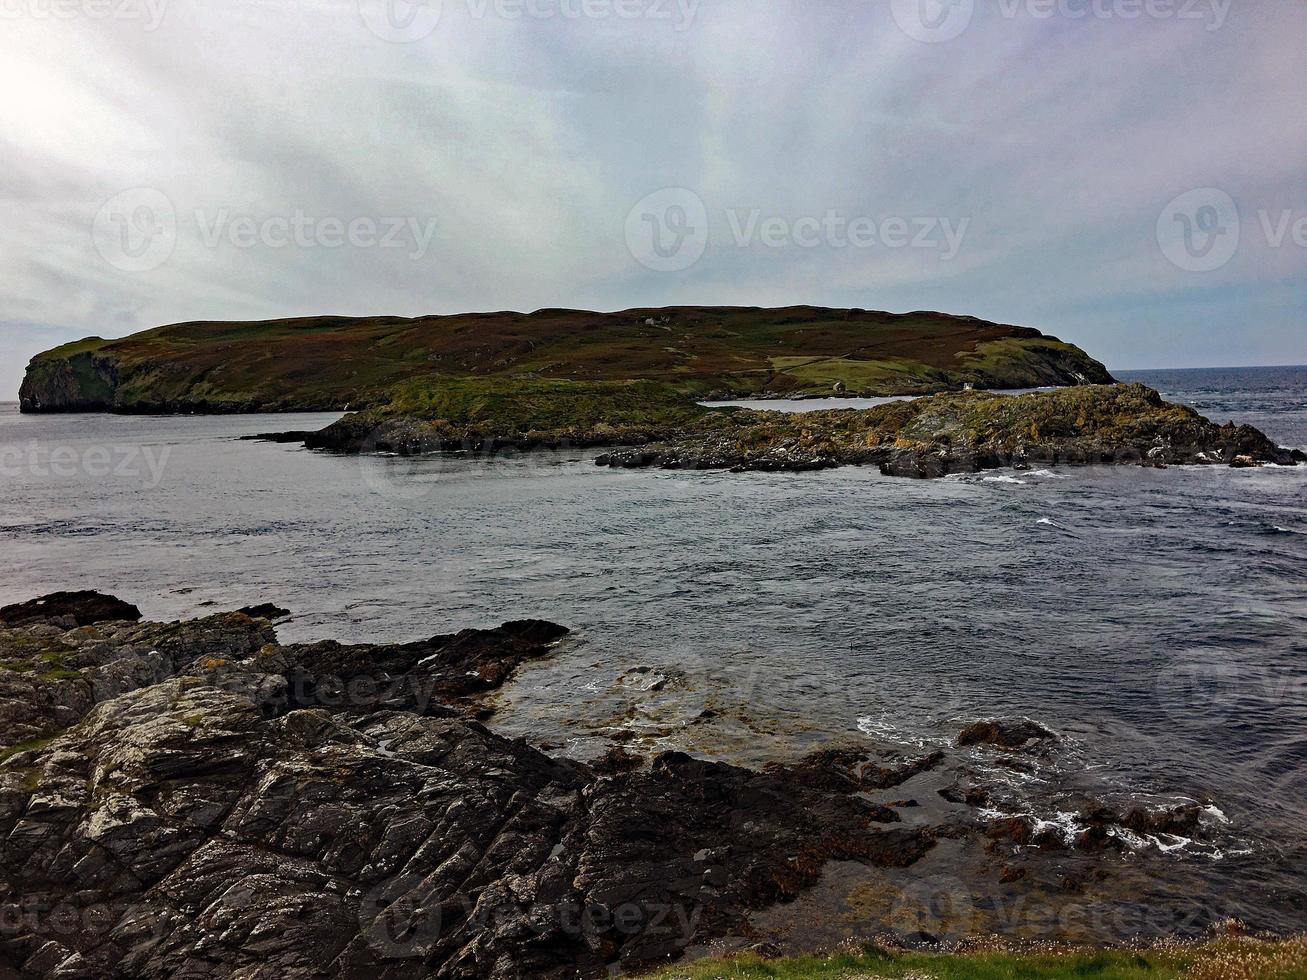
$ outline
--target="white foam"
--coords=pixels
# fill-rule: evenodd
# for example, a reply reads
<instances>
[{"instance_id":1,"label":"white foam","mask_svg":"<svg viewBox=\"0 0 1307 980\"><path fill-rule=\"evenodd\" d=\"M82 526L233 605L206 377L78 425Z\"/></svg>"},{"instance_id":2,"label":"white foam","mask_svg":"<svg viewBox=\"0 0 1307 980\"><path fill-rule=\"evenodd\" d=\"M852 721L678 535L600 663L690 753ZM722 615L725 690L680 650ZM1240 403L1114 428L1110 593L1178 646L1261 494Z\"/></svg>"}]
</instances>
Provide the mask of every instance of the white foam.
<instances>
[{"instance_id":1,"label":"white foam","mask_svg":"<svg viewBox=\"0 0 1307 980\"><path fill-rule=\"evenodd\" d=\"M878 740L910 745L920 748L927 746L927 740L923 737L903 729L889 721L882 715L879 719L869 716L859 717L856 721L858 730L869 737Z\"/></svg>"},{"instance_id":2,"label":"white foam","mask_svg":"<svg viewBox=\"0 0 1307 980\"><path fill-rule=\"evenodd\" d=\"M982 478L982 482L1003 483L1007 484L1026 485L1026 482L1011 476L1003 475L998 476L987 476Z\"/></svg>"},{"instance_id":3,"label":"white foam","mask_svg":"<svg viewBox=\"0 0 1307 980\"><path fill-rule=\"evenodd\" d=\"M1079 824L1074 813L1063 811L1056 811L1048 818L1041 818L1035 815L1035 833L1037 834L1046 830L1053 830L1060 831L1064 840L1068 845L1073 844L1076 838L1083 828Z\"/></svg>"},{"instance_id":4,"label":"white foam","mask_svg":"<svg viewBox=\"0 0 1307 980\"><path fill-rule=\"evenodd\" d=\"M1041 469L1028 472L1029 476L1047 479L1065 479L1065 476L1047 469Z\"/></svg>"},{"instance_id":5,"label":"white foam","mask_svg":"<svg viewBox=\"0 0 1307 980\"><path fill-rule=\"evenodd\" d=\"M1051 527L1072 534L1076 533L1069 527L1049 517L1042 517L1036 520L1036 524Z\"/></svg>"}]
</instances>

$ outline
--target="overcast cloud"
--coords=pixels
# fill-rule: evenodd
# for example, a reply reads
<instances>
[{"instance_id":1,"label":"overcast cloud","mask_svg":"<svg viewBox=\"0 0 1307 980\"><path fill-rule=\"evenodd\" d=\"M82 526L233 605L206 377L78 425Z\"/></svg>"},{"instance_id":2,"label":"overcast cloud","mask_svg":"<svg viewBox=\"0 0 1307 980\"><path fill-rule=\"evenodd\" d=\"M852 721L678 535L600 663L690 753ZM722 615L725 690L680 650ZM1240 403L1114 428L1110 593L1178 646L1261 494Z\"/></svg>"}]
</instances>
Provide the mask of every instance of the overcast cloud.
<instances>
[{"instance_id":1,"label":"overcast cloud","mask_svg":"<svg viewBox=\"0 0 1307 980\"><path fill-rule=\"evenodd\" d=\"M1034 326L1081 344L1115 368L1307 362L1306 12L1297 0L870 0L444 0L414 9L401 0L0 0L0 296L0 397L14 397L26 360L38 350L85 335L113 336L189 319L687 304L813 304L897 310L938 309Z\"/></svg>"}]
</instances>

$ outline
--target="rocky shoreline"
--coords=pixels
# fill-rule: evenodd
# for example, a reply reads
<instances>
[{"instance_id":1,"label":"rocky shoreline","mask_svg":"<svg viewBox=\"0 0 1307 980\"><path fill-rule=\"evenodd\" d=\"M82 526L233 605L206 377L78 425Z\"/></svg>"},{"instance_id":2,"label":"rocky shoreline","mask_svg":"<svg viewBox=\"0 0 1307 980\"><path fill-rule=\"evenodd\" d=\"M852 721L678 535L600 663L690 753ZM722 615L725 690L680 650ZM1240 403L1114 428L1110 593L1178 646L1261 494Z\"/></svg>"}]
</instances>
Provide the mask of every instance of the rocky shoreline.
<instances>
[{"instance_id":1,"label":"rocky shoreline","mask_svg":"<svg viewBox=\"0 0 1307 980\"><path fill-rule=\"evenodd\" d=\"M886 475L923 479L1009 467L1020 469L1059 464L1258 466L1263 464L1294 465L1307 460L1305 453L1280 447L1255 428L1244 425L1216 425L1187 407L1166 403L1156 391L1137 384L1077 387L1018 395L973 391L939 395L858 411L834 410L788 415L776 413L744 418L738 426L710 432L688 432L659 443L620 450L598 457L598 465L621 468L726 469L734 471L807 471L849 465L875 465Z\"/></svg>"},{"instance_id":2,"label":"rocky shoreline","mask_svg":"<svg viewBox=\"0 0 1307 980\"><path fill-rule=\"evenodd\" d=\"M1021 469L1058 464L1254 466L1272 464L1292 466L1307 460L1303 451L1281 448L1254 426L1213 423L1190 408L1165 402L1158 392L1139 384L1081 385L1014 395L991 391L948 392L862 409L835 409L789 414L755 408L692 409L678 402L659 405L651 420L632 421L629 410L614 413L614 423L594 417L530 428L486 418L475 422L370 413L351 414L319 432L271 433L249 437L347 454L394 454L404 456L456 452L491 458L500 453L546 449L612 449L596 457L597 465L618 468L799 472L845 466L878 466L884 475L926 479L1007 467Z\"/></svg>"},{"instance_id":3,"label":"rocky shoreline","mask_svg":"<svg viewBox=\"0 0 1307 980\"><path fill-rule=\"evenodd\" d=\"M555 756L486 728L488 695L527 663L549 657L568 629L542 621L515 622L403 644L278 643L271 619L286 613L270 604L179 623L145 623L135 606L98 593L61 593L0 611L0 976L314 976L571 977L647 968L699 950L753 946L769 937L758 918L848 868L892 891L932 854L964 846L977 856L965 872L986 888L1035 889L1070 897L1110 879L1110 855L1125 852L1131 834L1203 834L1201 809L1086 806L1073 830L1055 832L1029 816L999 814L986 786L968 783L930 789L945 753L908 757L834 745L792 763L746 769L667 750L645 758L619 746L589 763ZM959 732L958 745L1019 767L1053 749L1059 736L1032 721L984 720ZM867 913L866 929L891 932L899 925L889 912Z\"/></svg>"}]
</instances>

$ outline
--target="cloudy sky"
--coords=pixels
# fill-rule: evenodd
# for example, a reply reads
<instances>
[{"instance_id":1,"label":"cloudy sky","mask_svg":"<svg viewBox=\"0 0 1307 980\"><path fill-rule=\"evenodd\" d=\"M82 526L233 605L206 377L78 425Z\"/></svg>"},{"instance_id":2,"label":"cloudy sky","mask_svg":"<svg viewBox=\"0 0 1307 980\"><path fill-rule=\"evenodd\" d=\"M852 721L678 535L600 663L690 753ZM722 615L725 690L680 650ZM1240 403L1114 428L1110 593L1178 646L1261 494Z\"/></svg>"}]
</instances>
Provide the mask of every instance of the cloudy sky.
<instances>
[{"instance_id":1,"label":"cloudy sky","mask_svg":"<svg viewBox=\"0 0 1307 980\"><path fill-rule=\"evenodd\" d=\"M896 310L937 309L1035 326L1081 344L1116 368L1307 362L1306 14L1298 0L447 0L74 0L0 0L0 296L0 397L13 397L27 359L38 350L85 335L118 336L166 322L311 314L408 314L561 306L610 309L661 304L814 304Z\"/></svg>"}]
</instances>

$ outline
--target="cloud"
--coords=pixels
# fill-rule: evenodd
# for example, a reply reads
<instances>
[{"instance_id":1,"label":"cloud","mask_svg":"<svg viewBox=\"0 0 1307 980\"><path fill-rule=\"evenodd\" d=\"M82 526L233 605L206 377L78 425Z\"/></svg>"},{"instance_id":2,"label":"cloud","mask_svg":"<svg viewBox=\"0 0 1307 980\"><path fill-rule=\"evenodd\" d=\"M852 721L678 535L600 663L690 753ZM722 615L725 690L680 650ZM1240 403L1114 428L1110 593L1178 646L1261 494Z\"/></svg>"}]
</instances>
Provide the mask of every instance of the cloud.
<instances>
[{"instance_id":1,"label":"cloud","mask_svg":"<svg viewBox=\"0 0 1307 980\"><path fill-rule=\"evenodd\" d=\"M1307 152L1298 80L1307 72L1307 27L1291 5L1235 3L1216 28L1218 5L1152 3L1135 18L1126 2L980 2L963 32L940 44L916 40L897 22L898 2L751 3L746 0L451 0L416 10L411 26L431 32L406 44L381 39L355 2L87 1L59 19L39 0L8 3L0 43L0 153L0 258L7 273L0 288L0 397L14 392L26 357L51 343L89 334L114 336L176 320L583 306L609 308L667 303L811 303L897 309L938 308L1038 326L1080 343L1117 366L1303 360L1305 248L1266 242L1258 211L1307 217L1299 170ZM931 248L735 241L731 215L756 213L793 231L806 219L966 219L966 234L955 258ZM1241 245L1226 266L1201 274L1177 266L1158 248L1156 223L1170 200L1199 186L1223 189L1239 204ZM702 200L711 226L702 259L676 272L656 272L634 258L626 237L628 212L648 193L685 187ZM113 237L138 233L139 206L105 214L104 204L143 187L166 198L176 227L165 258L130 259ZM404 222L392 246L348 231ZM313 226L297 239L280 233L298 222Z\"/></svg>"}]
</instances>

